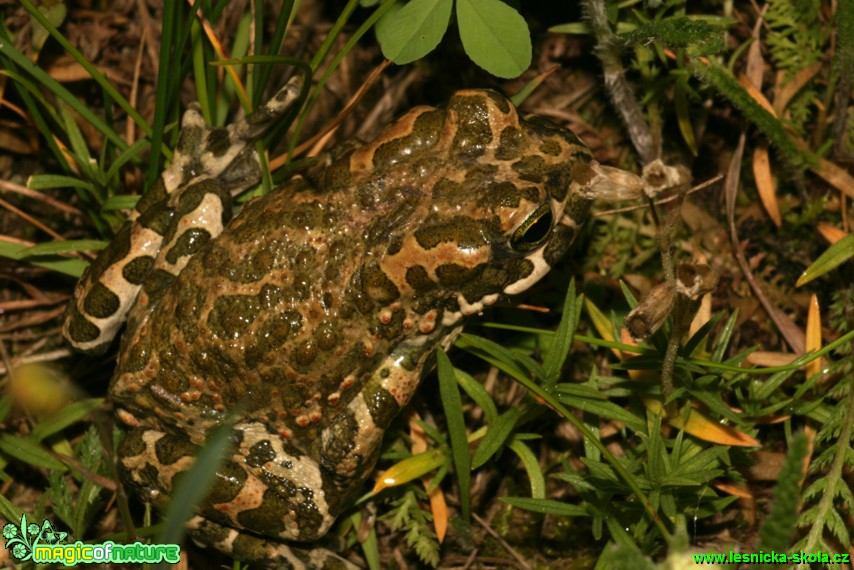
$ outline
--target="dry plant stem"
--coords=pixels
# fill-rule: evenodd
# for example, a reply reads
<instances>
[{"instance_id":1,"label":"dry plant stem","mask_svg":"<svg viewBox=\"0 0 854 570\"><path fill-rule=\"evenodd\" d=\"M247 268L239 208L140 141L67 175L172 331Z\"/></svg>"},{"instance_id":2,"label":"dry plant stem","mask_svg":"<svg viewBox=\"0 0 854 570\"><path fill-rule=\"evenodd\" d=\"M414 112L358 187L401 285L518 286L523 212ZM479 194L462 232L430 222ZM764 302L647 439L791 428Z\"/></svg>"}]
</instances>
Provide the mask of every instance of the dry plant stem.
<instances>
[{"instance_id":1,"label":"dry plant stem","mask_svg":"<svg viewBox=\"0 0 854 570\"><path fill-rule=\"evenodd\" d=\"M837 51L836 58L840 74L836 92L835 113L832 130L832 136L834 141L833 154L837 159L842 157L847 136L848 110L854 77L854 54L852 50L854 46L850 46L854 15L850 14L854 6L854 0L838 0L836 14L836 32L837 40L836 47Z\"/></svg>"},{"instance_id":2,"label":"dry plant stem","mask_svg":"<svg viewBox=\"0 0 854 570\"><path fill-rule=\"evenodd\" d=\"M730 232L730 237L736 259L744 276L758 300L783 336L788 344L795 353L802 354L805 349L805 335L786 315L770 302L755 279L749 264L740 245L740 241L735 225L735 202L739 184L740 172L746 139L746 133L741 133L737 148L732 157L725 180L725 185L727 220Z\"/></svg>"},{"instance_id":3,"label":"dry plant stem","mask_svg":"<svg viewBox=\"0 0 854 570\"><path fill-rule=\"evenodd\" d=\"M680 337L675 334L674 330L671 330L671 334L668 339L665 355L662 363L661 376L660 380L662 393L662 400L666 408L673 391L673 374L680 341ZM670 416L670 410L668 410L668 416Z\"/></svg>"},{"instance_id":4,"label":"dry plant stem","mask_svg":"<svg viewBox=\"0 0 854 570\"><path fill-rule=\"evenodd\" d=\"M832 137L834 141L833 152L833 156L837 159L843 156L848 119L848 105L852 88L852 78L850 74L842 74L840 78L836 95L835 112L832 131Z\"/></svg>"},{"instance_id":5,"label":"dry plant stem","mask_svg":"<svg viewBox=\"0 0 854 570\"><path fill-rule=\"evenodd\" d=\"M45 232L58 241L64 241L65 238L32 216L14 206L10 203L4 200L0 199L0 208L5 209L21 218L37 228Z\"/></svg>"},{"instance_id":6,"label":"dry plant stem","mask_svg":"<svg viewBox=\"0 0 854 570\"><path fill-rule=\"evenodd\" d=\"M660 224L656 216L656 222L658 226L658 237L662 266L666 282L674 291L676 284L675 271L673 265L671 245L672 237L679 211L678 205L669 207L666 223ZM673 375L676 357L681 337L680 331L681 327L677 323L677 319L682 315L677 315L672 312L671 317L672 326L661 370L661 384L663 403L667 402L672 394L673 388ZM679 305L678 295L674 296L675 304ZM655 206L651 203L652 212L655 213Z\"/></svg>"},{"instance_id":7,"label":"dry plant stem","mask_svg":"<svg viewBox=\"0 0 854 570\"><path fill-rule=\"evenodd\" d=\"M11 192L33 200L37 200L62 212L74 216L83 216L82 212L78 209L68 205L47 195L42 192L28 188L24 186L5 180L0 180L0 192Z\"/></svg>"},{"instance_id":8,"label":"dry plant stem","mask_svg":"<svg viewBox=\"0 0 854 570\"><path fill-rule=\"evenodd\" d=\"M521 569L531 570L531 566L527 562L524 557L511 546L499 535L492 528L488 522L474 513L472 513L472 517L477 523L481 525L483 529L502 545L507 552L515 559Z\"/></svg>"},{"instance_id":9,"label":"dry plant stem","mask_svg":"<svg viewBox=\"0 0 854 570\"><path fill-rule=\"evenodd\" d=\"M391 60L385 60L374 69L365 81L354 94L332 122L327 125L323 130L304 142L294 149L291 156L299 156L311 148L319 141L340 125L359 103L372 85L376 82L384 70L391 64ZM289 155L285 154L271 161L271 169L274 170L283 165L286 161Z\"/></svg>"},{"instance_id":10,"label":"dry plant stem","mask_svg":"<svg viewBox=\"0 0 854 570\"><path fill-rule=\"evenodd\" d=\"M20 365L45 362L54 362L59 359L68 357L72 355L70 349L58 349L53 351L40 353L27 357L15 359L15 365L20 366ZM8 374L10 370L5 363L0 365L0 374Z\"/></svg>"},{"instance_id":11,"label":"dry plant stem","mask_svg":"<svg viewBox=\"0 0 854 570\"><path fill-rule=\"evenodd\" d=\"M611 29L607 19L605 0L585 0L583 6L597 42L597 54L603 67L605 85L616 109L622 116L634 146L645 165L660 157L660 151L655 142L643 112L626 80L623 66L619 56L619 41Z\"/></svg>"}]
</instances>

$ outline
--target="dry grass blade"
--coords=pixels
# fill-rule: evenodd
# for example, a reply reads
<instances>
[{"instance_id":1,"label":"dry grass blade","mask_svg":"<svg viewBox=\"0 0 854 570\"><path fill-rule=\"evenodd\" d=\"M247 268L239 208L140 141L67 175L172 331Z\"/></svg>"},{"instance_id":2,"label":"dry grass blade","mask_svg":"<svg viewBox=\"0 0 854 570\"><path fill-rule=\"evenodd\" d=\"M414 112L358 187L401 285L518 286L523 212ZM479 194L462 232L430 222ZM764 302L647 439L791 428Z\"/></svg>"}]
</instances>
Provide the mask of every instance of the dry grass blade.
<instances>
[{"instance_id":1,"label":"dry grass blade","mask_svg":"<svg viewBox=\"0 0 854 570\"><path fill-rule=\"evenodd\" d=\"M808 67L801 70L797 73L785 84L776 91L774 103L774 108L777 115L781 115L791 101L798 92L822 69L823 63L819 61Z\"/></svg>"},{"instance_id":2,"label":"dry grass blade","mask_svg":"<svg viewBox=\"0 0 854 570\"><path fill-rule=\"evenodd\" d=\"M803 332L793 323L785 313L771 303L756 280L740 245L740 240L735 224L735 205L739 184L740 172L746 139L746 135L742 133L736 150L732 157L726 176L724 185L726 200L727 218L730 230L730 236L738 264L755 295L794 352L803 353L805 346L805 340Z\"/></svg>"},{"instance_id":3,"label":"dry grass blade","mask_svg":"<svg viewBox=\"0 0 854 570\"><path fill-rule=\"evenodd\" d=\"M61 316L65 311L64 305L54 309L45 311L40 311L27 313L26 317L4 325L0 327L0 333L5 333L16 330L26 329L47 323Z\"/></svg>"},{"instance_id":4,"label":"dry grass blade","mask_svg":"<svg viewBox=\"0 0 854 570\"><path fill-rule=\"evenodd\" d=\"M299 156L314 146L316 142L325 137L338 127L357 105L386 68L392 63L388 60L384 60L381 64L374 69L362 85L351 98L335 119L323 130L298 146L293 152L294 156ZM284 164L287 159L287 155L282 155L271 161L271 169L274 170Z\"/></svg>"},{"instance_id":5,"label":"dry grass blade","mask_svg":"<svg viewBox=\"0 0 854 570\"><path fill-rule=\"evenodd\" d=\"M4 200L0 199L0 207L4 208L33 225L34 226L59 241L64 241L65 238L35 218Z\"/></svg>"},{"instance_id":6,"label":"dry grass blade","mask_svg":"<svg viewBox=\"0 0 854 570\"><path fill-rule=\"evenodd\" d=\"M739 78L739 84L744 88L754 100L767 110L770 114L776 118L777 115L772 105L753 81L746 75L742 74Z\"/></svg>"},{"instance_id":7,"label":"dry grass blade","mask_svg":"<svg viewBox=\"0 0 854 570\"><path fill-rule=\"evenodd\" d=\"M821 223L816 227L821 236L832 245L849 234L845 231L832 225Z\"/></svg>"},{"instance_id":8,"label":"dry grass blade","mask_svg":"<svg viewBox=\"0 0 854 570\"><path fill-rule=\"evenodd\" d=\"M854 177L844 169L825 159L817 158L816 165L811 165L810 169L826 182L850 198L854 199ZM807 143L798 137L792 137L792 141L798 149L803 150L808 148Z\"/></svg>"},{"instance_id":9,"label":"dry grass blade","mask_svg":"<svg viewBox=\"0 0 854 570\"><path fill-rule=\"evenodd\" d=\"M208 40L220 59L225 60L229 59L226 53L222 43L219 39L213 27L203 13L201 6L197 6L193 0L188 0L188 4L196 10L196 16L201 24ZM226 69L234 84L236 94L245 108L251 108L251 104L247 93L238 73L235 65L225 65Z\"/></svg>"},{"instance_id":10,"label":"dry grass blade","mask_svg":"<svg viewBox=\"0 0 854 570\"><path fill-rule=\"evenodd\" d=\"M447 532L449 517L449 513L444 494L441 487L437 485L431 489L433 478L432 476L422 477L422 483L429 497L431 512L433 516L433 525L436 532L438 543L442 543ZM409 423L410 432L410 436L412 440L411 449L412 454L415 455L428 451L428 447L426 434L420 424L414 420L418 419L418 414L414 412Z\"/></svg>"},{"instance_id":11,"label":"dry grass blade","mask_svg":"<svg viewBox=\"0 0 854 570\"><path fill-rule=\"evenodd\" d=\"M776 185L771 170L767 145L761 145L754 148L752 164L754 176L759 196L764 208L774 223L779 229L782 225L782 221L776 194Z\"/></svg>"},{"instance_id":12,"label":"dry grass blade","mask_svg":"<svg viewBox=\"0 0 854 570\"><path fill-rule=\"evenodd\" d=\"M822 346L821 318L818 300L816 295L812 294L810 298L805 334L806 340L805 349L810 352L819 350ZM805 368L806 376L810 377L821 372L824 359L818 358L809 363Z\"/></svg>"},{"instance_id":13,"label":"dry grass blade","mask_svg":"<svg viewBox=\"0 0 854 570\"><path fill-rule=\"evenodd\" d=\"M43 193L9 181L4 180L0 180L0 191L6 191L18 194L27 198L39 201L60 211L75 216L81 216L82 212L78 209L65 203L55 199Z\"/></svg>"},{"instance_id":14,"label":"dry grass blade","mask_svg":"<svg viewBox=\"0 0 854 570\"><path fill-rule=\"evenodd\" d=\"M501 536L494 530L486 520L474 513L472 513L472 517L477 523L483 527L485 531L501 544L504 549L516 560L518 567L527 570L532 570L532 568L521 554L517 551Z\"/></svg>"}]
</instances>

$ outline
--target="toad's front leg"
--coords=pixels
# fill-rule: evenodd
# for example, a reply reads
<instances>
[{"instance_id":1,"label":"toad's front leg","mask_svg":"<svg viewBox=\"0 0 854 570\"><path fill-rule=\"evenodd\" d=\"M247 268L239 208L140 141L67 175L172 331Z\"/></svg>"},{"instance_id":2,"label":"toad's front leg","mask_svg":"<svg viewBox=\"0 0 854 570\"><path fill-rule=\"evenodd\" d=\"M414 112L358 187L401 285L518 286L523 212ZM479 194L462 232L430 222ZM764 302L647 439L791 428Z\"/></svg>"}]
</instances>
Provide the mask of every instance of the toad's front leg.
<instances>
[{"instance_id":1,"label":"toad's front leg","mask_svg":"<svg viewBox=\"0 0 854 570\"><path fill-rule=\"evenodd\" d=\"M67 310L62 332L72 346L83 352L100 353L107 349L136 303L144 283L158 282L159 277L176 274L204 242L217 236L231 215L231 198L260 182L260 168L253 144L297 101L302 85L302 78L296 75L272 99L242 120L226 127L211 127L206 124L197 106L190 107L183 116L181 132L172 162L157 181L140 200L110 244L87 269L79 281ZM178 264L171 257L184 258Z\"/></svg>"}]
</instances>

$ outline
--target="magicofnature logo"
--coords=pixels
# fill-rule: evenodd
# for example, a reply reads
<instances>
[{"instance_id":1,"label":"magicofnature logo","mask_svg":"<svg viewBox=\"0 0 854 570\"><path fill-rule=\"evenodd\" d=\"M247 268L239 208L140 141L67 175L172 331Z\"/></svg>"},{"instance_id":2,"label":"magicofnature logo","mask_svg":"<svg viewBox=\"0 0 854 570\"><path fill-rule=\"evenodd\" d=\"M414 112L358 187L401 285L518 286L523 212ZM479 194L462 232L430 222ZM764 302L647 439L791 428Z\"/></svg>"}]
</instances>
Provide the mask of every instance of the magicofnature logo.
<instances>
[{"instance_id":1,"label":"magicofnature logo","mask_svg":"<svg viewBox=\"0 0 854 570\"><path fill-rule=\"evenodd\" d=\"M65 543L68 533L55 530L50 521L45 520L40 527L37 523L28 522L24 513L20 525L9 523L4 526L2 532L6 541L5 545L13 557L21 562L30 561L40 564L62 564L66 566L81 564L131 563L135 564L167 562L174 565L180 561L180 546L175 544L147 544L139 542L124 544L108 541L96 544L89 544L78 540L72 543Z\"/></svg>"},{"instance_id":2,"label":"magicofnature logo","mask_svg":"<svg viewBox=\"0 0 854 570\"><path fill-rule=\"evenodd\" d=\"M45 520L42 525L27 522L26 513L21 518L20 527L10 522L3 526L2 534L6 541L5 546L11 552L12 556L20 561L27 561L32 559L34 549L39 545L55 545L62 544L68 533L55 530L50 521Z\"/></svg>"}]
</instances>

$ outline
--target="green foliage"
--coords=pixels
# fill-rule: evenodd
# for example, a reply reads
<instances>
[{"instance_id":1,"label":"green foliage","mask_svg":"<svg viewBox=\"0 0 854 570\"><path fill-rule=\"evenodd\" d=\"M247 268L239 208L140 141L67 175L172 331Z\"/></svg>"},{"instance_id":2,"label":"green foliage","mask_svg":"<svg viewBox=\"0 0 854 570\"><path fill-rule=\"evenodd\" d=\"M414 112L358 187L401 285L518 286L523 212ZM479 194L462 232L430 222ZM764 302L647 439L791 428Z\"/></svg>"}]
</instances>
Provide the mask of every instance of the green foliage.
<instances>
[{"instance_id":1,"label":"green foliage","mask_svg":"<svg viewBox=\"0 0 854 570\"><path fill-rule=\"evenodd\" d=\"M812 158L801 152L793 143L783 124L753 98L749 94L727 70L714 63L705 63L700 60L694 60L692 69L694 73L709 83L750 121L759 128L781 153L788 163L799 171L804 168L811 162Z\"/></svg>"},{"instance_id":2,"label":"green foliage","mask_svg":"<svg viewBox=\"0 0 854 570\"><path fill-rule=\"evenodd\" d=\"M453 0L413 0L405 4L397 3L378 22L376 26L377 38L382 48L384 56L400 65L412 62L425 56L438 45L445 33L450 21Z\"/></svg>"},{"instance_id":3,"label":"green foliage","mask_svg":"<svg viewBox=\"0 0 854 570\"><path fill-rule=\"evenodd\" d=\"M769 49L769 54L778 68L786 71L787 78L817 62L824 56L824 46L830 35L832 29L821 21L821 10L822 4L820 0L776 0L768 4L768 8L764 13L764 19L769 31L765 43Z\"/></svg>"},{"instance_id":4,"label":"green foliage","mask_svg":"<svg viewBox=\"0 0 854 570\"><path fill-rule=\"evenodd\" d=\"M694 132L705 113L695 105L702 99L689 70L691 58L719 54L725 47L725 27L731 20L708 14L686 15L688 3L681 0L651 3L646 1L642 9L634 3L618 3L601 0L586 0L584 4L588 22L574 22L553 26L549 31L569 33L592 33L597 43L597 52L607 79L606 83L614 106L620 113L641 160L648 163L659 156L665 122L673 110L684 142L693 155L699 154ZM639 92L639 101L635 101L634 90Z\"/></svg>"},{"instance_id":5,"label":"green foliage","mask_svg":"<svg viewBox=\"0 0 854 570\"><path fill-rule=\"evenodd\" d=\"M838 0L837 10L836 14L837 20L836 25L837 47L836 55L837 59L837 63L841 75L849 74L854 74L854 0Z\"/></svg>"},{"instance_id":6,"label":"green foliage","mask_svg":"<svg viewBox=\"0 0 854 570\"><path fill-rule=\"evenodd\" d=\"M821 17L822 0L776 0L769 3L764 18L768 31L765 43L776 67L785 73L784 82L790 80L799 72L821 61L825 56L825 52L832 29ZM797 132L802 133L814 118L817 109L815 104L820 97L815 85L810 84L796 95L789 104L787 110L788 121Z\"/></svg>"},{"instance_id":7,"label":"green foliage","mask_svg":"<svg viewBox=\"0 0 854 570\"><path fill-rule=\"evenodd\" d=\"M792 441L785 461L777 478L777 484L774 490L774 501L772 511L760 529L760 550L783 552L787 550L796 527L800 489L800 484L803 478L802 468L809 452L807 436L800 432Z\"/></svg>"},{"instance_id":8,"label":"green foliage","mask_svg":"<svg viewBox=\"0 0 854 570\"><path fill-rule=\"evenodd\" d=\"M585 269L593 269L602 257L610 261L606 264L608 277L619 280L625 273L637 270L658 257L657 240L654 227L644 211L637 211L596 221L592 229L593 236L586 256L583 261Z\"/></svg>"},{"instance_id":9,"label":"green foliage","mask_svg":"<svg viewBox=\"0 0 854 570\"><path fill-rule=\"evenodd\" d=\"M65 475L58 471L49 471L48 476L48 492L52 500L52 510L67 526L71 535L78 539L85 537L95 517L103 506L105 499L102 487L90 476L75 476L79 486L74 493ZM92 424L74 448L74 455L80 461L80 465L90 473L97 474L109 479L110 469L98 431Z\"/></svg>"},{"instance_id":10,"label":"green foliage","mask_svg":"<svg viewBox=\"0 0 854 570\"><path fill-rule=\"evenodd\" d=\"M164 515L165 525L156 540L160 543L180 543L186 531L185 522L191 518L195 510L202 502L217 480L218 472L230 457L232 443L233 419L229 418L208 433L203 447L201 447L190 469L182 473L173 493L167 511Z\"/></svg>"},{"instance_id":11,"label":"green foliage","mask_svg":"<svg viewBox=\"0 0 854 570\"><path fill-rule=\"evenodd\" d=\"M453 460L457 475L460 491L460 500L463 519L468 522L470 518L470 501L471 457L469 452L460 393L455 380L453 367L444 351L440 349L436 353L441 398L446 416Z\"/></svg>"},{"instance_id":12,"label":"green foliage","mask_svg":"<svg viewBox=\"0 0 854 570\"><path fill-rule=\"evenodd\" d=\"M854 1L850 0L839 0L836 10L836 54L841 73L854 73Z\"/></svg>"},{"instance_id":13,"label":"green foliage","mask_svg":"<svg viewBox=\"0 0 854 570\"><path fill-rule=\"evenodd\" d=\"M687 55L692 57L712 55L721 52L725 47L725 28L707 21L681 16L677 16L646 22L633 30L620 35L624 40L633 44L648 47L652 45L659 45L673 49L685 49Z\"/></svg>"},{"instance_id":14,"label":"green foliage","mask_svg":"<svg viewBox=\"0 0 854 570\"><path fill-rule=\"evenodd\" d=\"M834 145L835 150L850 153L854 152L854 114L849 111L848 104L851 99L851 89L854 84L854 0L839 0L836 13L836 42L835 67L839 74L838 84L836 97L837 113L832 134L836 141Z\"/></svg>"},{"instance_id":15,"label":"green foliage","mask_svg":"<svg viewBox=\"0 0 854 570\"><path fill-rule=\"evenodd\" d=\"M386 57L398 64L409 63L425 56L437 46L447 30L453 5L463 46L472 61L490 73L499 77L510 78L518 76L530 66L532 50L530 34L527 24L518 12L500 0L414 0L404 4L399 2L378 21L376 28L377 38Z\"/></svg>"},{"instance_id":16,"label":"green foliage","mask_svg":"<svg viewBox=\"0 0 854 570\"><path fill-rule=\"evenodd\" d=\"M849 234L832 245L823 253L806 269L797 282L797 286L801 286L831 271L851 258L854 254L854 235Z\"/></svg>"},{"instance_id":17,"label":"green foliage","mask_svg":"<svg viewBox=\"0 0 854 570\"><path fill-rule=\"evenodd\" d=\"M619 539L649 556L657 547L656 539L670 540L669 526L688 514L696 518L709 517L733 501L733 497L718 497L708 486L709 482L727 472L728 452L724 447L705 447L680 433L674 438L667 439L662 436L659 416L627 409L613 400L640 395L654 396L655 387L613 378L603 378L594 374L587 383L550 383L544 370L515 351L493 345L485 339L463 334L457 344L480 356L523 383L567 420L577 424L575 417L566 411L569 407L584 410L585 423L577 426L585 435L585 469L582 473L566 461L549 475L570 484L581 500L579 506L534 498L530 500L511 498L507 502L540 512L576 516L582 513L591 517L593 533L600 537L613 520L617 527L631 529ZM515 431L539 416L532 401L520 407L513 407L488 426L488 432L477 451L473 465L477 466L497 453L503 442L517 442ZM600 420L618 420L638 438L639 444L624 449L625 457L616 458L599 443L595 427ZM552 344L554 349L560 346L566 359L577 321L577 312L581 299L573 293L567 296L564 314ZM682 393L687 397L721 393L709 383L726 381L723 376L701 375L693 381L686 374L693 368L684 364L678 367L688 391ZM639 497L639 503L628 503L618 499L628 495ZM539 384L528 382L528 373L535 373ZM557 362L551 349L545 356L546 361ZM701 339L695 338L688 342L690 346L699 346ZM669 521L653 531L659 520ZM718 401L716 409L729 410ZM563 368L552 363L550 370ZM526 464L530 476L534 471ZM709 334L707 328L699 334Z\"/></svg>"},{"instance_id":18,"label":"green foliage","mask_svg":"<svg viewBox=\"0 0 854 570\"><path fill-rule=\"evenodd\" d=\"M715 516L737 500L734 496L719 495L710 484L722 478L738 481L742 478L731 466L744 460L745 450L712 444L684 431L665 431L662 418L640 403L660 397L660 389L655 383L591 374L585 382L559 381L552 386L544 366L521 352L466 333L456 343L522 383L534 397L577 428L584 437L583 469L569 462L533 469L528 458L537 455L533 437L521 432L529 425L540 425L543 409L530 399L505 411L487 423L487 435L480 443L472 463L475 468L498 456L504 448L514 449L532 480L532 498L510 497L502 500L512 505L537 512L588 520L595 539L609 539L647 564L664 542L672 549L681 549L679 537L688 535L688 521L703 520ZM757 433L754 419L771 417L785 410L837 424L836 435L847 420L833 400L835 392L808 398L803 385L785 388L804 360L783 368L752 371L742 366L750 350L726 358L738 318L734 313L724 322L714 319L688 339L677 355L675 370L676 387L674 402L691 402L705 411L711 423L724 422L748 435ZM803 437L794 438L790 455L778 483L772 520L763 527L763 538L776 550L790 550L796 515L800 469L807 451ZM555 358L552 348L560 346L567 350L573 340L588 342L594 340L575 333L580 297L568 295L559 327L542 359L547 362ZM667 333L666 327L651 338L652 349L611 367L633 370L661 370ZM572 501L555 501L536 494L539 473L572 487ZM625 432L620 456L615 456L599 442L597 425L616 422ZM826 525L846 545L837 510L837 515ZM828 346L823 353L849 346L851 333ZM613 545L602 550L598 566L609 567ZM831 491L843 503L850 494L836 484ZM566 362L558 368L573 367L573 357L565 353ZM602 346L630 350L621 344L600 342ZM834 460L839 455L831 444L825 451ZM570 409L584 412L581 425ZM524 439L527 453L513 448ZM838 314L854 315L850 305L846 311L837 308ZM750 380L753 373L765 374L761 381ZM828 461L817 460L814 465L828 465ZM545 331L531 329L531 333L543 335ZM636 497L637 501L624 501L626 496ZM721 400L724 393L733 400ZM828 483L821 483L822 493Z\"/></svg>"},{"instance_id":19,"label":"green foliage","mask_svg":"<svg viewBox=\"0 0 854 570\"><path fill-rule=\"evenodd\" d=\"M426 500L426 492L411 484L403 494L392 502L393 510L383 517L394 531L405 531L404 540L409 547L414 549L416 553L422 561L434 567L439 564L439 544L432 523L432 515L421 507L420 502Z\"/></svg>"},{"instance_id":20,"label":"green foliage","mask_svg":"<svg viewBox=\"0 0 854 570\"><path fill-rule=\"evenodd\" d=\"M806 533L792 548L809 552L837 552L836 545L846 546L851 544L850 530L845 521L854 507L854 495L846 477L854 467L854 354L851 343L845 343L839 350L841 358L830 364L829 377L836 379L834 385L822 392L825 396L821 406L821 426L813 443L815 450L809 473L810 482L803 494L803 507L797 524ZM854 330L854 289L850 286L834 293L834 301L831 306L829 323L837 332Z\"/></svg>"}]
</instances>

